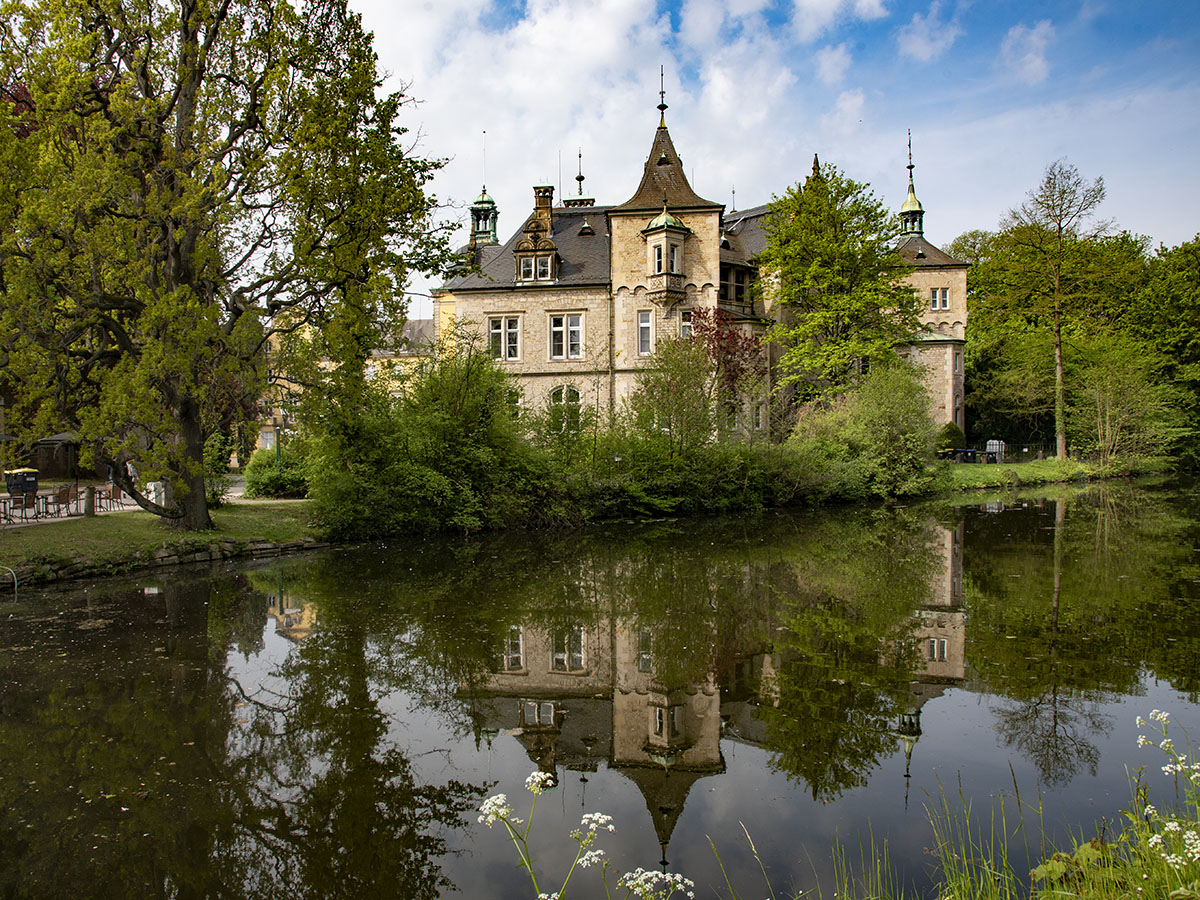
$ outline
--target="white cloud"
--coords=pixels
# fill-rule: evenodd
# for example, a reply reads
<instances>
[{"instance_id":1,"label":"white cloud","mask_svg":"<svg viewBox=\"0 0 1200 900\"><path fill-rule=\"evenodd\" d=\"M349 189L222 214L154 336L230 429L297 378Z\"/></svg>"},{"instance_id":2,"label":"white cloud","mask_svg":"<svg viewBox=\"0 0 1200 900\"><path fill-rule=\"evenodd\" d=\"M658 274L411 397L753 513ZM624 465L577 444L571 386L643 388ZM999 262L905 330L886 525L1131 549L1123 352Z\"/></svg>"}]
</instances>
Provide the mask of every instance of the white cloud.
<instances>
[{"instance_id":1,"label":"white cloud","mask_svg":"<svg viewBox=\"0 0 1200 900\"><path fill-rule=\"evenodd\" d=\"M963 32L955 17L945 23L939 17L941 5L940 0L933 0L925 17L915 12L910 23L900 28L897 34L897 42L901 55L923 62L929 62L939 57L952 46L955 41Z\"/></svg>"},{"instance_id":2,"label":"white cloud","mask_svg":"<svg viewBox=\"0 0 1200 900\"><path fill-rule=\"evenodd\" d=\"M823 83L829 85L835 85L841 82L851 62L851 56L845 42L836 46L828 46L818 51L815 55L815 61L819 80Z\"/></svg>"},{"instance_id":3,"label":"white cloud","mask_svg":"<svg viewBox=\"0 0 1200 900\"><path fill-rule=\"evenodd\" d=\"M883 4L850 0L791 0L815 43L797 47L797 31L767 23L779 0L687 1L675 35L669 17L644 0L531 0L507 6L502 18L479 0L350 0L374 31L382 67L408 82L421 104L402 113L401 123L424 135L416 153L451 160L432 185L439 198L458 204L446 217L462 219L483 178L481 131L487 129L487 186L501 210L500 232L508 238L532 208L531 184L546 179L573 193L577 148L582 147L585 188L601 204L620 203L634 193L658 120L658 66L666 65L667 123L698 194L728 204L732 185L741 209L766 201L806 175L815 151L859 181L869 181L892 209L905 197L905 129L912 127L918 189L931 239L940 244L971 227L989 227L1036 182L1047 162L1066 155L1089 177L1104 174L1110 195L1103 211L1125 226L1171 243L1189 239L1197 228L1187 199L1200 192L1200 181L1181 149L1200 143L1200 124L1177 110L1200 108L1200 87L1155 90L1151 77L1114 86L1106 73L1063 70L1061 98L1053 105L1039 106L987 77L1002 59L1025 81L1045 80L1056 32L1049 22L1029 22L992 37L1002 53L980 60L954 46L956 77L948 85L931 78L916 96L905 79L848 80L883 56L892 64L902 33L956 18L959 0L923 0L894 27L859 28L834 38L819 35L881 13ZM1116 73L1122 61L1097 54ZM428 303L413 312L429 315Z\"/></svg>"},{"instance_id":4,"label":"white cloud","mask_svg":"<svg viewBox=\"0 0 1200 900\"><path fill-rule=\"evenodd\" d=\"M1032 29L1020 23L1012 27L1003 40L1000 50L1000 63L1016 80L1029 85L1039 84L1049 76L1050 65L1045 53L1055 36L1055 29L1049 20L1041 20Z\"/></svg>"},{"instance_id":5,"label":"white cloud","mask_svg":"<svg viewBox=\"0 0 1200 900\"><path fill-rule=\"evenodd\" d=\"M698 52L702 52L719 41L726 15L720 5L704 0L687 0L683 6L680 15L679 40L686 46Z\"/></svg>"},{"instance_id":6,"label":"white cloud","mask_svg":"<svg viewBox=\"0 0 1200 900\"><path fill-rule=\"evenodd\" d=\"M793 16L792 25L797 39L804 43L813 41L840 21L847 18L869 21L884 17L887 13L884 0L793 0Z\"/></svg>"},{"instance_id":7,"label":"white cloud","mask_svg":"<svg viewBox=\"0 0 1200 900\"><path fill-rule=\"evenodd\" d=\"M839 94L832 110L824 114L820 120L821 130L834 140L844 140L854 133L860 130L863 120L863 112L865 105L865 95L861 89L853 89Z\"/></svg>"}]
</instances>

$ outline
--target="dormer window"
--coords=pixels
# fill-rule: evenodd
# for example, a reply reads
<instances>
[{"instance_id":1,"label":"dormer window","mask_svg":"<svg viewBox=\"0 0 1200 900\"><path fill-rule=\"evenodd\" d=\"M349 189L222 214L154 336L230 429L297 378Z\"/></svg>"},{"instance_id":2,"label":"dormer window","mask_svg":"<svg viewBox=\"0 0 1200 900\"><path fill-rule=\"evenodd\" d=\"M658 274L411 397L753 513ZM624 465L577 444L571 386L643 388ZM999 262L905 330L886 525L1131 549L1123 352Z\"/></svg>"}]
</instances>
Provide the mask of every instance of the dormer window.
<instances>
[{"instance_id":1,"label":"dormer window","mask_svg":"<svg viewBox=\"0 0 1200 900\"><path fill-rule=\"evenodd\" d=\"M554 253L539 253L537 254L520 254L517 259L518 271L518 280L523 282L532 281L552 281L554 277Z\"/></svg>"}]
</instances>

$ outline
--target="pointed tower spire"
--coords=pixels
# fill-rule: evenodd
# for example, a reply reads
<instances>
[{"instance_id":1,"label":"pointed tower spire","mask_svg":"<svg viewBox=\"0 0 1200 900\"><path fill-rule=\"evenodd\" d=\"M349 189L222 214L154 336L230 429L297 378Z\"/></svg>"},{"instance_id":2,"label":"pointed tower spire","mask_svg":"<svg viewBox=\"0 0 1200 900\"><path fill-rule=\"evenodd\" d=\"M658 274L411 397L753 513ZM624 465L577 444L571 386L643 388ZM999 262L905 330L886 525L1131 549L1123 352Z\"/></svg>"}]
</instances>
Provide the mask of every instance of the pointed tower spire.
<instances>
[{"instance_id":1,"label":"pointed tower spire","mask_svg":"<svg viewBox=\"0 0 1200 900\"><path fill-rule=\"evenodd\" d=\"M665 101L665 87L664 83L665 75L665 71L664 66L660 65L660 104L656 107L660 112L660 119L659 128L666 128L665 117L665 111L669 108Z\"/></svg>"},{"instance_id":2,"label":"pointed tower spire","mask_svg":"<svg viewBox=\"0 0 1200 900\"><path fill-rule=\"evenodd\" d=\"M923 235L923 208L916 196L913 175L914 165L912 159L912 153L911 130L908 130L908 161L907 168L909 173L907 197L900 211L902 226L902 236L917 235Z\"/></svg>"}]
</instances>

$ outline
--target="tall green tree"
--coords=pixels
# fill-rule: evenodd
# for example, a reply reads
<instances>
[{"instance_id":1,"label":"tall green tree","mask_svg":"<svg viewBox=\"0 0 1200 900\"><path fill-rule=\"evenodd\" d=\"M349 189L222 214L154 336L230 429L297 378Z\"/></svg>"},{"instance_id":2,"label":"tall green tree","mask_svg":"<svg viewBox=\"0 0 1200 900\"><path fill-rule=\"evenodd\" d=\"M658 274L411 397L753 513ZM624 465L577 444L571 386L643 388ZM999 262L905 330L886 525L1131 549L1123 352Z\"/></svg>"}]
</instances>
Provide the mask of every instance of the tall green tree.
<instances>
[{"instance_id":1,"label":"tall green tree","mask_svg":"<svg viewBox=\"0 0 1200 900\"><path fill-rule=\"evenodd\" d=\"M1040 184L1028 193L1025 202L1010 210L1003 224L1004 235L1011 250L1010 287L1021 295L1023 302L1049 319L1054 353L1054 411L1056 455L1064 459L1067 454L1067 434L1063 347L1064 325L1087 282L1087 269L1081 262L1086 243L1106 231L1108 223L1095 219L1095 213L1105 196L1103 178L1087 182L1073 165L1061 158L1047 166Z\"/></svg>"},{"instance_id":2,"label":"tall green tree","mask_svg":"<svg viewBox=\"0 0 1200 900\"><path fill-rule=\"evenodd\" d=\"M191 0L9 0L2 5L6 29L0 48L0 83L21 86L29 102L0 105L0 371L17 403L10 417L25 438L70 429L140 505L190 530L208 527L202 451L207 434L253 416L265 382L263 351L273 334L330 334L307 350L339 352L336 376L360 363L377 321L403 314L403 284L410 268L436 268L446 256L446 240L430 224L433 201L423 189L439 163L411 156L398 123L403 94L382 95L371 38L342 0L230 0L212 5ZM166 483L165 500L151 503L123 467L134 460L139 477Z\"/></svg>"},{"instance_id":3,"label":"tall green tree","mask_svg":"<svg viewBox=\"0 0 1200 900\"><path fill-rule=\"evenodd\" d=\"M875 362L894 358L896 345L910 339L919 328L916 295L903 279L908 271L894 247L900 223L865 184L853 180L832 165L821 166L815 158L812 175L773 201L766 227L766 247L760 257L762 276L759 289L777 314L771 337L783 348L781 367L803 398L839 391L859 372L864 361Z\"/></svg>"}]
</instances>

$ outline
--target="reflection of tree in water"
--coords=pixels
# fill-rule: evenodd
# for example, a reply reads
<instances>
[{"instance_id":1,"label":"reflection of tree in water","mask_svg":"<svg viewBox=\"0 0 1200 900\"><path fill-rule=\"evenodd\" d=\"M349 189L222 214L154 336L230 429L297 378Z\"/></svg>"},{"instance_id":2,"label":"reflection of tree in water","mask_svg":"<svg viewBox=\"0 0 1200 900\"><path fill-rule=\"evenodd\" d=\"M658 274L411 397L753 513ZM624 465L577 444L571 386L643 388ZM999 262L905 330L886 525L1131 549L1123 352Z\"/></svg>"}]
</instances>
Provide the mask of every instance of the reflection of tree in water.
<instances>
[{"instance_id":1,"label":"reflection of tree in water","mask_svg":"<svg viewBox=\"0 0 1200 900\"><path fill-rule=\"evenodd\" d=\"M1045 677L1044 688L1021 701L997 709L997 729L1007 745L1025 753L1037 766L1041 780L1049 786L1069 782L1082 765L1094 776L1099 759L1099 750L1086 738L1089 733L1098 733L1110 723L1083 694L1060 688L1060 621L1061 617L1066 504L1059 499L1055 504L1053 552L1053 588L1043 672Z\"/></svg>"},{"instance_id":2,"label":"reflection of tree in water","mask_svg":"<svg viewBox=\"0 0 1200 900\"><path fill-rule=\"evenodd\" d=\"M247 699L224 665L231 646L252 647L253 622L262 622L261 601L240 578L206 578L190 572L152 595L93 592L86 605L49 618L11 616L0 627L0 646L25 648L0 661L4 716L0 717L0 896L8 898L80 896L146 896L255 898L300 897L437 896L444 831L459 824L462 810L474 806L481 791L458 783L424 786L401 750L388 742L386 717L378 709L378 663L368 648L367 629L331 616L331 629L311 644L296 649L283 674L298 679L282 696L260 693Z\"/></svg>"},{"instance_id":3,"label":"reflection of tree in water","mask_svg":"<svg viewBox=\"0 0 1200 900\"><path fill-rule=\"evenodd\" d=\"M868 529L859 523L825 520L807 532L791 561L793 584L779 596L777 617L783 628L773 637L773 654L779 661L779 671L759 690L765 697L758 714L766 723L769 746L774 752L773 766L809 784L815 799L833 800L846 790L866 783L870 771L896 747L894 724L909 702L908 686L916 666L916 653L907 637L916 625L912 613L929 602L936 561L926 523L903 513L879 515Z\"/></svg>"},{"instance_id":4,"label":"reflection of tree in water","mask_svg":"<svg viewBox=\"0 0 1200 900\"><path fill-rule=\"evenodd\" d=\"M248 727L231 742L235 765L250 786L240 821L247 837L219 850L222 856L239 859L254 888L253 896L352 898L374 896L436 897L445 882L436 859L446 852L444 832L461 824L461 813L475 806L482 790L454 781L441 786L421 784L409 758L388 739L389 718L379 707L379 697L402 687L394 682L394 661L372 649L365 607L327 596L321 603L322 626L290 654L276 675L287 685L285 696L255 695Z\"/></svg>"}]
</instances>

